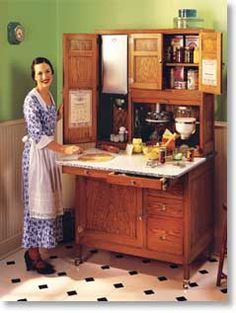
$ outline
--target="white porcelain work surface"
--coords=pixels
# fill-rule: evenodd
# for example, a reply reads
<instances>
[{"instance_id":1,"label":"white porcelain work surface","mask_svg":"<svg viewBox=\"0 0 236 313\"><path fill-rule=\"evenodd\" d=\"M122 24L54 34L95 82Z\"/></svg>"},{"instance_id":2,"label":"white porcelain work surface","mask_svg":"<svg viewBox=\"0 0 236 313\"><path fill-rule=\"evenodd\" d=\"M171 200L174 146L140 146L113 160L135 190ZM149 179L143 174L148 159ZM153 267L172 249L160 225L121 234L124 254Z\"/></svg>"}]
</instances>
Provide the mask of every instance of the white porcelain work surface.
<instances>
[{"instance_id":1,"label":"white porcelain work surface","mask_svg":"<svg viewBox=\"0 0 236 313\"><path fill-rule=\"evenodd\" d=\"M102 162L92 162L88 161L70 160L69 158L65 157L57 161L57 165L76 167L90 169L110 171L138 175L154 177L163 177L176 178L181 176L190 171L202 163L206 161L206 158L194 158L194 162L187 162L189 161L182 162L182 167L176 165L176 162L167 162L164 164L159 164L155 167L147 166L147 158L142 154L134 154L130 156L123 151L118 154L114 154L114 159L108 161ZM96 149L88 149L83 153L100 153L105 151Z\"/></svg>"}]
</instances>

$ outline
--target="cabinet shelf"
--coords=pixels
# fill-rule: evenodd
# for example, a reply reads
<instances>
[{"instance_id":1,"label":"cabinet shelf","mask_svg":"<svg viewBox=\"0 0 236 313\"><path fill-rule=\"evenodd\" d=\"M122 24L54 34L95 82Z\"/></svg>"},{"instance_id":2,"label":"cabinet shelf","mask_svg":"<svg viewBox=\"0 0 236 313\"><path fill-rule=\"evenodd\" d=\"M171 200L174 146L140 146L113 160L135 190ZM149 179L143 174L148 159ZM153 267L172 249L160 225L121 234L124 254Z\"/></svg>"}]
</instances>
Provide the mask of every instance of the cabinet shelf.
<instances>
[{"instance_id":1,"label":"cabinet shelf","mask_svg":"<svg viewBox=\"0 0 236 313\"><path fill-rule=\"evenodd\" d=\"M178 66L183 67L197 67L200 65L197 63L166 63L165 65L169 67L174 67Z\"/></svg>"}]
</instances>

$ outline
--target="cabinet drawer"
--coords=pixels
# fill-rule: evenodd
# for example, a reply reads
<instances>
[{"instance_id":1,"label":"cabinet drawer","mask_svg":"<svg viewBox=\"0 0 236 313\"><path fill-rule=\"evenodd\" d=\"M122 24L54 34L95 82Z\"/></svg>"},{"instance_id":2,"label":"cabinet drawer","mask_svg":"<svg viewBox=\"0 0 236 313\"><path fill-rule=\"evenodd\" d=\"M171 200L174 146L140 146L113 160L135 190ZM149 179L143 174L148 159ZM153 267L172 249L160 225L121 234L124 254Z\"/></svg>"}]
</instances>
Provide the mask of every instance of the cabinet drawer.
<instances>
[{"instance_id":1,"label":"cabinet drawer","mask_svg":"<svg viewBox=\"0 0 236 313\"><path fill-rule=\"evenodd\" d=\"M144 195L145 199L154 198L158 196L159 197L163 197L168 199L179 200L183 200L184 194L184 185L182 180L178 178L178 182L173 184L174 183L170 183L170 186L169 184L167 192L161 191L157 193L155 190L149 189L145 190L145 194Z\"/></svg>"},{"instance_id":2,"label":"cabinet drawer","mask_svg":"<svg viewBox=\"0 0 236 313\"><path fill-rule=\"evenodd\" d=\"M161 253L165 253L177 255L183 255L183 223L182 219L174 218L166 218L162 217L158 218L154 218L148 217L147 220L147 247L148 249L157 251Z\"/></svg>"},{"instance_id":3,"label":"cabinet drawer","mask_svg":"<svg viewBox=\"0 0 236 313\"><path fill-rule=\"evenodd\" d=\"M147 215L155 215L164 216L179 217L183 217L183 202L184 201L175 199L175 200L169 198L163 197L158 197L157 195L153 194L149 194L148 196L144 198L144 207Z\"/></svg>"},{"instance_id":4,"label":"cabinet drawer","mask_svg":"<svg viewBox=\"0 0 236 313\"><path fill-rule=\"evenodd\" d=\"M62 172L64 173L76 175L89 177L102 178L106 178L108 174L107 175L107 171L98 170L90 169L80 168L76 167L64 166L62 168Z\"/></svg>"},{"instance_id":5,"label":"cabinet drawer","mask_svg":"<svg viewBox=\"0 0 236 313\"><path fill-rule=\"evenodd\" d=\"M130 176L125 174L115 173L111 173L107 175L107 182L112 184L116 184L120 185L137 187L142 188L151 188L157 190L162 190L164 187L164 179L160 178L161 179L150 179L145 177Z\"/></svg>"}]
</instances>

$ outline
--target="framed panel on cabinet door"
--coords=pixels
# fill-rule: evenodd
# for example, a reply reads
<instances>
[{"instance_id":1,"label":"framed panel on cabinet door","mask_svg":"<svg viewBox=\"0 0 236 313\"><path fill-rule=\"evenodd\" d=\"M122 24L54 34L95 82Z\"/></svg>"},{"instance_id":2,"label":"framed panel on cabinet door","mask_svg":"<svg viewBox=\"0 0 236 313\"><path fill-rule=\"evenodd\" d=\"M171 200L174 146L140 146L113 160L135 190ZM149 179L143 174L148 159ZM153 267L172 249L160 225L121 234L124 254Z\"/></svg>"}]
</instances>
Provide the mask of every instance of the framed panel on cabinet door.
<instances>
[{"instance_id":1,"label":"framed panel on cabinet door","mask_svg":"<svg viewBox=\"0 0 236 313\"><path fill-rule=\"evenodd\" d=\"M210 93L218 95L222 93L222 33L218 32L201 32L200 35L200 52L199 75L199 90L203 92Z\"/></svg>"}]
</instances>

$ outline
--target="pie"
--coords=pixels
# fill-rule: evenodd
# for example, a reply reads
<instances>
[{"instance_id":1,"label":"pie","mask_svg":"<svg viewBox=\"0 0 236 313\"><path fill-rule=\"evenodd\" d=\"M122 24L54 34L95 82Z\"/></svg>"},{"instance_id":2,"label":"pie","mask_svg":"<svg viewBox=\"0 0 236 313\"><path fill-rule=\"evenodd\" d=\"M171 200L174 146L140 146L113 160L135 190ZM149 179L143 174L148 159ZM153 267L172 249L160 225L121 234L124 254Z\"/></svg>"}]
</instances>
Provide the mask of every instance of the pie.
<instances>
[{"instance_id":1,"label":"pie","mask_svg":"<svg viewBox=\"0 0 236 313\"><path fill-rule=\"evenodd\" d=\"M111 160L115 157L114 156L108 153L89 153L85 154L84 154L80 156L79 156L78 160L80 161L87 162L102 162Z\"/></svg>"}]
</instances>

